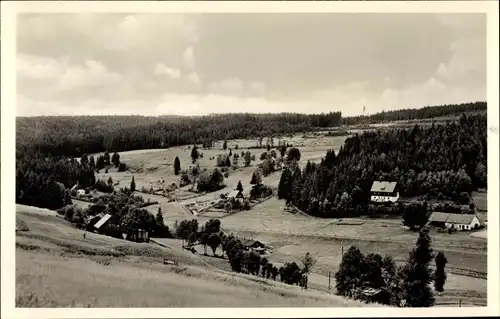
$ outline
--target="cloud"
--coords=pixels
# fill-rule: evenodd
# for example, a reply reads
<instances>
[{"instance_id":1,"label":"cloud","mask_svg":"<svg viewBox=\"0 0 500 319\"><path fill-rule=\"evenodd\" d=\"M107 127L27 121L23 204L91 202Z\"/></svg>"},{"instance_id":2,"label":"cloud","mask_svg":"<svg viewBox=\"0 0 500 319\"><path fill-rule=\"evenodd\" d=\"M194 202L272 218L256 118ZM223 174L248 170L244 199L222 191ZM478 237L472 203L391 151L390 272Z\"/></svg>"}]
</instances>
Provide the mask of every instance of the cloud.
<instances>
[{"instance_id":1,"label":"cloud","mask_svg":"<svg viewBox=\"0 0 500 319\"><path fill-rule=\"evenodd\" d=\"M201 80L199 76L196 72L192 72L188 74L186 78L190 83L197 85L197 86L202 84Z\"/></svg>"},{"instance_id":2,"label":"cloud","mask_svg":"<svg viewBox=\"0 0 500 319\"><path fill-rule=\"evenodd\" d=\"M165 75L173 79L179 79L181 76L181 71L178 69L169 68L163 64L159 63L155 65L154 70L154 74L159 75Z\"/></svg>"},{"instance_id":3,"label":"cloud","mask_svg":"<svg viewBox=\"0 0 500 319\"><path fill-rule=\"evenodd\" d=\"M359 115L364 103L370 113L397 108L486 99L486 27L484 15L470 14L301 14L168 14L164 13L130 14L22 14L18 16L17 64L19 107L27 106L33 112L71 112L84 114L107 111L118 114L131 110L144 113L198 112L198 108L211 112L238 111L240 107L249 112L277 112L302 107L298 112L318 112L341 111L345 115Z\"/></svg>"},{"instance_id":4,"label":"cloud","mask_svg":"<svg viewBox=\"0 0 500 319\"><path fill-rule=\"evenodd\" d=\"M189 69L194 69L194 59L193 52L194 50L192 46L190 46L186 48L183 54L183 59L185 66Z\"/></svg>"},{"instance_id":5,"label":"cloud","mask_svg":"<svg viewBox=\"0 0 500 319\"><path fill-rule=\"evenodd\" d=\"M22 84L22 81L36 81L56 92L79 90L87 88L92 88L112 86L119 82L121 78L119 74L109 71L103 63L91 59L84 61L83 65L79 65L71 64L68 58L55 59L25 55L19 54L17 58L16 64L18 79Z\"/></svg>"}]
</instances>

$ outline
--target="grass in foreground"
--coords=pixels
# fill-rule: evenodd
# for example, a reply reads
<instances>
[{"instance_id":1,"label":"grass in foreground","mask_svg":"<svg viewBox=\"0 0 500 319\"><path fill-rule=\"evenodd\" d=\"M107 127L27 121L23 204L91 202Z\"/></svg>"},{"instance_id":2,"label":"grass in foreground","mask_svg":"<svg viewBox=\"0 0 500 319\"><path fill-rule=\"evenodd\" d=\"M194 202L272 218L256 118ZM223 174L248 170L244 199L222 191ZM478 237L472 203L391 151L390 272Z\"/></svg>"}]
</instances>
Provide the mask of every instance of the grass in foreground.
<instances>
[{"instance_id":1,"label":"grass in foreground","mask_svg":"<svg viewBox=\"0 0 500 319\"><path fill-rule=\"evenodd\" d=\"M246 275L232 273L205 267L206 263L191 254L147 244L136 244L95 234L89 234L85 240L81 236L81 232L57 217L19 213L19 217L29 227L29 231L19 232L16 238L16 307L288 307L360 307L369 305L316 291L304 291L297 287ZM179 266L167 266L162 263L163 257L179 260Z\"/></svg>"}]
</instances>

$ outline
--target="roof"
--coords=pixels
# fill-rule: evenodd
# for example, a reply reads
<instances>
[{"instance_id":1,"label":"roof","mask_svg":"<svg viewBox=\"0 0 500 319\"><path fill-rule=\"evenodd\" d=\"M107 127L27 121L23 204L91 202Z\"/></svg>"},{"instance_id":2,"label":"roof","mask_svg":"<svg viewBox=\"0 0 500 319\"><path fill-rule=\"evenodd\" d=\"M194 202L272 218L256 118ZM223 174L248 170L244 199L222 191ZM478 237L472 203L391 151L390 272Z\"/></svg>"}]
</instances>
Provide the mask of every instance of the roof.
<instances>
[{"instance_id":1,"label":"roof","mask_svg":"<svg viewBox=\"0 0 500 319\"><path fill-rule=\"evenodd\" d=\"M447 219L449 215L448 213L438 212L433 212L429 218L429 222L446 222Z\"/></svg>"},{"instance_id":2,"label":"roof","mask_svg":"<svg viewBox=\"0 0 500 319\"><path fill-rule=\"evenodd\" d=\"M473 219L477 216L473 214L450 214L446 222L448 223L457 224L468 224L472 223Z\"/></svg>"},{"instance_id":3,"label":"roof","mask_svg":"<svg viewBox=\"0 0 500 319\"><path fill-rule=\"evenodd\" d=\"M257 240L254 240L244 239L242 240L241 241L242 245L245 246L249 247L252 246L260 246L265 247L265 244Z\"/></svg>"},{"instance_id":4,"label":"roof","mask_svg":"<svg viewBox=\"0 0 500 319\"><path fill-rule=\"evenodd\" d=\"M444 222L454 224L471 224L474 218L478 218L478 221L481 222L481 220L474 214L455 214L439 212L433 212L429 218L429 222Z\"/></svg>"},{"instance_id":5,"label":"roof","mask_svg":"<svg viewBox=\"0 0 500 319\"><path fill-rule=\"evenodd\" d=\"M234 197L243 196L243 195L240 191L236 190L233 190L229 192L227 196L230 197Z\"/></svg>"},{"instance_id":6,"label":"roof","mask_svg":"<svg viewBox=\"0 0 500 319\"><path fill-rule=\"evenodd\" d=\"M397 184L397 182L390 182L374 181L372 185L371 192L385 192L390 193L394 192L394 190Z\"/></svg>"},{"instance_id":7,"label":"roof","mask_svg":"<svg viewBox=\"0 0 500 319\"><path fill-rule=\"evenodd\" d=\"M94 227L98 229L106 223L112 216L109 214L105 214L95 225Z\"/></svg>"}]
</instances>

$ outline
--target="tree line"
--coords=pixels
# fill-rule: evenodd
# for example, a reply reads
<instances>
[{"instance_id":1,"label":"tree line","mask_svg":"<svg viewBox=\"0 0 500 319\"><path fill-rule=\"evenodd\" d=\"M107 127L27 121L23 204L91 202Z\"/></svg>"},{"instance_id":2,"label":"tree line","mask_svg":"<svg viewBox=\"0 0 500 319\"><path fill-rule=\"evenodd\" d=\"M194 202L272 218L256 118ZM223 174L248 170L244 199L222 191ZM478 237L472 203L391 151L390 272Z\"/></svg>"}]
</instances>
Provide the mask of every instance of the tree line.
<instances>
[{"instance_id":1,"label":"tree line","mask_svg":"<svg viewBox=\"0 0 500 319\"><path fill-rule=\"evenodd\" d=\"M174 116L149 117L141 116L59 116L17 117L16 122L16 156L20 157L29 156L37 151L45 155L78 157L85 153L90 154L108 151L119 152L140 149L162 148L193 144L201 144L205 147L212 147L213 141L243 138L262 138L268 136L281 136L293 133L310 131L321 128L364 123L374 123L392 120L419 119L458 114L471 111L483 111L487 110L486 101L462 104L427 107L420 109L406 109L379 113L369 116L341 117L341 111L310 115L293 113L269 114L222 114L192 117Z\"/></svg>"},{"instance_id":2,"label":"tree line","mask_svg":"<svg viewBox=\"0 0 500 319\"><path fill-rule=\"evenodd\" d=\"M283 199L314 216L327 217L350 216L362 214L369 208L371 186L375 180L397 182L401 197L415 197L425 200L434 198L467 204L471 191L487 187L487 120L485 115L462 115L459 121L424 128L417 125L412 129L392 129L374 132L368 132L348 138L337 154L332 150L328 151L319 164L308 162L302 170L295 160L283 171L278 188L278 197Z\"/></svg>"},{"instance_id":3,"label":"tree line","mask_svg":"<svg viewBox=\"0 0 500 319\"><path fill-rule=\"evenodd\" d=\"M439 117L458 115L468 112L487 112L487 102L472 102L470 103L455 104L436 106L428 106L417 109L404 109L381 112L366 116L360 116L346 117L342 119L342 125L368 124L372 124L391 121L412 120L425 119Z\"/></svg>"},{"instance_id":4,"label":"tree line","mask_svg":"<svg viewBox=\"0 0 500 319\"><path fill-rule=\"evenodd\" d=\"M326 114L317 114L311 115L290 113L274 114L231 114L211 115L196 117L179 117L175 116L157 117L129 116L95 116L57 117L53 116L45 117L18 117L16 123L16 140L17 156L22 157L37 150L44 154L72 156L78 157L85 153L89 154L102 152L110 150L119 152L140 149L162 148L192 144L201 144L206 147L210 147L214 141L228 139L274 136L307 131L317 127L331 127L341 125L341 112L331 112Z\"/></svg>"}]
</instances>

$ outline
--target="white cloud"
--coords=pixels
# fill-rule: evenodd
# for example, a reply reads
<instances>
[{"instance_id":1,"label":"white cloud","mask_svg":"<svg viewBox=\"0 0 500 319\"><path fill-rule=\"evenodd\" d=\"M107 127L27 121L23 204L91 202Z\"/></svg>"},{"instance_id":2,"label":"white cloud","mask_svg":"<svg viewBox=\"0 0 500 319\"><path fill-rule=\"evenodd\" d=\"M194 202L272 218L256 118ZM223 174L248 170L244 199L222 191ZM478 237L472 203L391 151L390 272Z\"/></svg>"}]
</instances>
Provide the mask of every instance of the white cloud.
<instances>
[{"instance_id":1,"label":"white cloud","mask_svg":"<svg viewBox=\"0 0 500 319\"><path fill-rule=\"evenodd\" d=\"M194 69L194 50L192 46L190 46L186 48L183 54L183 59L185 66L189 69Z\"/></svg>"},{"instance_id":2,"label":"white cloud","mask_svg":"<svg viewBox=\"0 0 500 319\"><path fill-rule=\"evenodd\" d=\"M192 72L188 74L186 78L187 78L188 81L196 85L201 85L201 80L199 76L196 72Z\"/></svg>"},{"instance_id":3,"label":"white cloud","mask_svg":"<svg viewBox=\"0 0 500 319\"><path fill-rule=\"evenodd\" d=\"M161 63L157 63L154 68L154 74L159 75L166 75L169 77L173 79L179 79L181 76L181 71L178 69L170 68Z\"/></svg>"},{"instance_id":4,"label":"white cloud","mask_svg":"<svg viewBox=\"0 0 500 319\"><path fill-rule=\"evenodd\" d=\"M244 86L242 81L238 78L234 77L230 78L227 78L217 82L211 83L209 87L209 91L214 94L231 95L238 95L242 94L244 90Z\"/></svg>"},{"instance_id":5,"label":"white cloud","mask_svg":"<svg viewBox=\"0 0 500 319\"><path fill-rule=\"evenodd\" d=\"M16 68L19 81L36 81L43 85L48 87L54 93L89 88L102 87L114 85L121 80L120 75L109 71L104 64L95 60L86 60L83 65L79 65L71 64L67 58L56 59L18 54L16 61Z\"/></svg>"}]
</instances>

